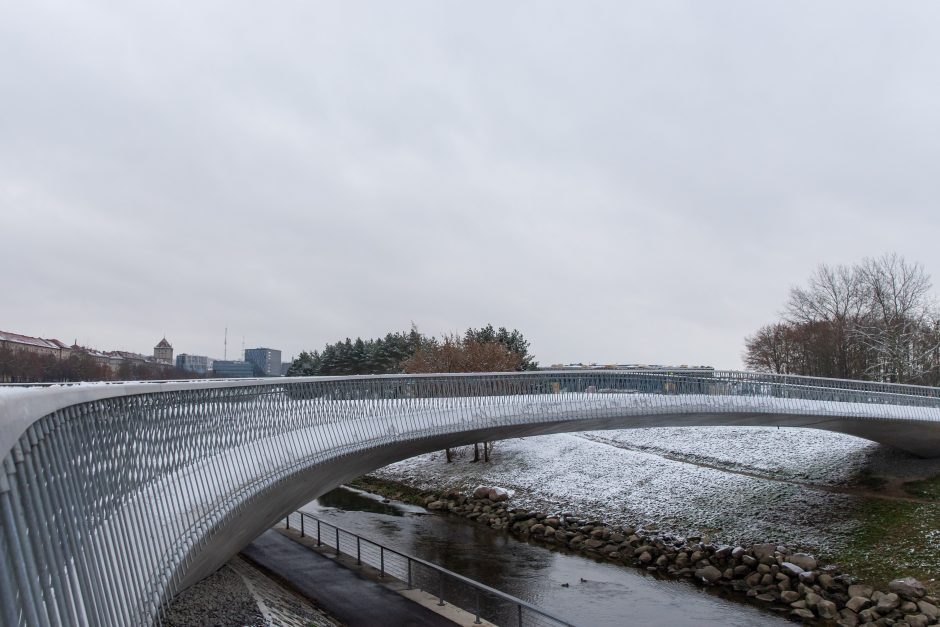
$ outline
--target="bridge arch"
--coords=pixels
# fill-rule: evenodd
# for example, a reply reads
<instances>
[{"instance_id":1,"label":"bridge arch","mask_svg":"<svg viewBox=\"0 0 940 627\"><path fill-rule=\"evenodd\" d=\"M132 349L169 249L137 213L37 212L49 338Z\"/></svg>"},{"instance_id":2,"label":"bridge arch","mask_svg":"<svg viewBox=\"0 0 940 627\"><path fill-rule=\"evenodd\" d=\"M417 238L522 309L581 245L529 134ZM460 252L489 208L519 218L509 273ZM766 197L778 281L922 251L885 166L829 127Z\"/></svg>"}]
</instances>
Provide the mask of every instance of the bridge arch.
<instances>
[{"instance_id":1,"label":"bridge arch","mask_svg":"<svg viewBox=\"0 0 940 627\"><path fill-rule=\"evenodd\" d=\"M940 456L940 389L731 372L690 373L590 371L460 375L312 378L96 385L0 390L0 514L4 559L0 573L0 610L8 624L141 624L158 619L162 606L178 592L213 571L266 528L303 503L364 472L419 453L471 442L551 433L633 427L729 425L806 427L847 433L901 448L920 456Z\"/></svg>"}]
</instances>

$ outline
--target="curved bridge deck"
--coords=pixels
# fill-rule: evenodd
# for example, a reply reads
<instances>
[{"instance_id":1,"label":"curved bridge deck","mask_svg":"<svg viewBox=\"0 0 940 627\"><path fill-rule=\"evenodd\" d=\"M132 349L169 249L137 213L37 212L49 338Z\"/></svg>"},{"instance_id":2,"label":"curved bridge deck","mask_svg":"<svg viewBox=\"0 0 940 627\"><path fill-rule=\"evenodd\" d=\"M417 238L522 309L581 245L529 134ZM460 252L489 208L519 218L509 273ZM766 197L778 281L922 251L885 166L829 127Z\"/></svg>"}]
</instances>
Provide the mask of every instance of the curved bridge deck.
<instances>
[{"instance_id":1,"label":"curved bridge deck","mask_svg":"<svg viewBox=\"0 0 940 627\"><path fill-rule=\"evenodd\" d=\"M894 446L923 457L940 457L940 389L932 388L732 372L693 376L663 372L588 371L491 374L274 379L0 388L0 544L0 614L4 625L143 624L159 621L163 605L178 592L208 574L288 512L345 481L393 461L443 447L526 435L631 427L733 425L804 427L842 432Z\"/></svg>"}]
</instances>

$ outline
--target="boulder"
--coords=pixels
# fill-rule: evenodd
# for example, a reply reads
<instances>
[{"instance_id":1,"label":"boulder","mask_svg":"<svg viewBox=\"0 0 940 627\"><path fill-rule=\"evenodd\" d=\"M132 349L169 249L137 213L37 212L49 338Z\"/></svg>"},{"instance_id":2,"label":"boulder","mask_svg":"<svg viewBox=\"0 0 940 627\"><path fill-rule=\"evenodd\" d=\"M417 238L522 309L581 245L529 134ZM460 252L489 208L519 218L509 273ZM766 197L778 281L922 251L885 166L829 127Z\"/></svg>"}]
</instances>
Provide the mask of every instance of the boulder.
<instances>
[{"instance_id":1,"label":"boulder","mask_svg":"<svg viewBox=\"0 0 940 627\"><path fill-rule=\"evenodd\" d=\"M710 583L714 583L720 579L721 579L722 575L721 571L712 565L709 565L695 571L695 576ZM642 555L641 560L642 562Z\"/></svg>"},{"instance_id":2,"label":"boulder","mask_svg":"<svg viewBox=\"0 0 940 627\"><path fill-rule=\"evenodd\" d=\"M838 589L838 586L834 578L830 575L826 573L821 573L817 578L817 583L825 589L830 591Z\"/></svg>"},{"instance_id":3,"label":"boulder","mask_svg":"<svg viewBox=\"0 0 940 627\"><path fill-rule=\"evenodd\" d=\"M820 618L829 620L834 619L838 616L838 610L836 604L831 601L824 599L820 599L816 605L816 610Z\"/></svg>"},{"instance_id":4,"label":"boulder","mask_svg":"<svg viewBox=\"0 0 940 627\"><path fill-rule=\"evenodd\" d=\"M805 570L799 566L793 563L789 562L783 562L780 566L781 572L789 576L797 577L801 574L805 572Z\"/></svg>"},{"instance_id":5,"label":"boulder","mask_svg":"<svg viewBox=\"0 0 940 627\"><path fill-rule=\"evenodd\" d=\"M920 612L930 619L933 620L940 618L940 608L926 601L922 600L917 602L917 605Z\"/></svg>"},{"instance_id":6,"label":"boulder","mask_svg":"<svg viewBox=\"0 0 940 627\"><path fill-rule=\"evenodd\" d=\"M912 615L904 615L904 621L911 627L926 627L929 625L929 621L925 615L919 614L914 614Z\"/></svg>"},{"instance_id":7,"label":"boulder","mask_svg":"<svg viewBox=\"0 0 940 627\"><path fill-rule=\"evenodd\" d=\"M759 562L769 557L773 557L774 553L776 550L776 545L772 543L764 543L760 544L751 545L751 553Z\"/></svg>"},{"instance_id":8,"label":"boulder","mask_svg":"<svg viewBox=\"0 0 940 627\"><path fill-rule=\"evenodd\" d=\"M854 584L849 586L848 593L850 597L863 597L866 599L870 599L874 590L872 586L860 584Z\"/></svg>"},{"instance_id":9,"label":"boulder","mask_svg":"<svg viewBox=\"0 0 940 627\"><path fill-rule=\"evenodd\" d=\"M866 623L873 623L876 621L880 620L880 616L875 610L874 608L869 608L859 613L859 621Z\"/></svg>"},{"instance_id":10,"label":"boulder","mask_svg":"<svg viewBox=\"0 0 940 627\"><path fill-rule=\"evenodd\" d=\"M781 592L780 597L782 601L789 604L799 600L800 596L798 592L790 590Z\"/></svg>"},{"instance_id":11,"label":"boulder","mask_svg":"<svg viewBox=\"0 0 940 627\"><path fill-rule=\"evenodd\" d=\"M788 561L800 567L805 571L811 571L817 569L817 560L811 555L804 553L794 553L788 557Z\"/></svg>"},{"instance_id":12,"label":"boulder","mask_svg":"<svg viewBox=\"0 0 940 627\"><path fill-rule=\"evenodd\" d=\"M859 618L857 614L851 610L843 608L839 613L840 619L836 624L840 627L856 627L859 623Z\"/></svg>"},{"instance_id":13,"label":"boulder","mask_svg":"<svg viewBox=\"0 0 940 627\"><path fill-rule=\"evenodd\" d=\"M914 614L918 612L918 609L916 603L909 601L903 601L898 609L901 613L906 615L910 614Z\"/></svg>"},{"instance_id":14,"label":"boulder","mask_svg":"<svg viewBox=\"0 0 940 627\"><path fill-rule=\"evenodd\" d=\"M884 595L879 598L875 609L879 614L884 615L899 607L900 603L900 599L898 595L894 593L890 593Z\"/></svg>"},{"instance_id":15,"label":"boulder","mask_svg":"<svg viewBox=\"0 0 940 627\"><path fill-rule=\"evenodd\" d=\"M890 591L905 599L912 601L916 601L925 596L926 590L923 584L917 580L911 577L907 577L889 582L888 587Z\"/></svg>"},{"instance_id":16,"label":"boulder","mask_svg":"<svg viewBox=\"0 0 940 627\"><path fill-rule=\"evenodd\" d=\"M868 598L861 596L852 596L845 604L846 607L857 613L871 606L872 602Z\"/></svg>"},{"instance_id":17,"label":"boulder","mask_svg":"<svg viewBox=\"0 0 940 627\"><path fill-rule=\"evenodd\" d=\"M490 490L489 499L494 502L504 502L509 500L509 493L505 490L501 488L495 487Z\"/></svg>"},{"instance_id":18,"label":"boulder","mask_svg":"<svg viewBox=\"0 0 940 627\"><path fill-rule=\"evenodd\" d=\"M812 612L806 609L798 609L791 610L790 615L801 620L812 620L816 617Z\"/></svg>"}]
</instances>

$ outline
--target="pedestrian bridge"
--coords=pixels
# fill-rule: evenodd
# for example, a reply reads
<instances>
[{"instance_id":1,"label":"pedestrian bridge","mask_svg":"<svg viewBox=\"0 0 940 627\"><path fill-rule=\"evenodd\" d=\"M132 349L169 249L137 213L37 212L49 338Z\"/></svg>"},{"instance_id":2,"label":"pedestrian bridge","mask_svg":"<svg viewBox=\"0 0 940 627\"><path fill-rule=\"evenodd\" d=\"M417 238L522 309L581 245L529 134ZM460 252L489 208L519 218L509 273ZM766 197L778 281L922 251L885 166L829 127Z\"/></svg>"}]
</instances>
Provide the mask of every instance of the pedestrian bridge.
<instances>
[{"instance_id":1,"label":"pedestrian bridge","mask_svg":"<svg viewBox=\"0 0 940 627\"><path fill-rule=\"evenodd\" d=\"M164 606L178 592L206 576L287 513L345 481L388 463L446 446L531 435L617 428L732 425L802 427L840 432L886 444L923 457L940 457L940 389L736 372L598 371L463 375L331 377L0 387L0 544L0 622L4 625L136 625L160 622Z\"/></svg>"}]
</instances>

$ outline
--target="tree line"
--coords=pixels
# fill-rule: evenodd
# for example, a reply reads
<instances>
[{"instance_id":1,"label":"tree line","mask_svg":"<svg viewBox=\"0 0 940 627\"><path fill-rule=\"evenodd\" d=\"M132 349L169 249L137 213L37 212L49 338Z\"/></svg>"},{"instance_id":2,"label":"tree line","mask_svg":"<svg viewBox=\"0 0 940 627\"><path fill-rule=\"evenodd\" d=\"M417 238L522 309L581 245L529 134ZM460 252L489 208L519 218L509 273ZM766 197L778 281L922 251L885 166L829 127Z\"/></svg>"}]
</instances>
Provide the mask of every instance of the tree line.
<instances>
[{"instance_id":1,"label":"tree line","mask_svg":"<svg viewBox=\"0 0 940 627\"><path fill-rule=\"evenodd\" d=\"M745 340L744 361L748 368L778 373L940 386L940 314L933 296L931 277L920 264L909 262L898 254L888 254L877 258L867 258L853 265L819 266L806 285L792 288L780 320L762 327Z\"/></svg>"},{"instance_id":2,"label":"tree line","mask_svg":"<svg viewBox=\"0 0 940 627\"><path fill-rule=\"evenodd\" d=\"M367 340L350 338L326 345L322 350L304 351L292 363L287 372L287 376L328 376L444 372L485 372L535 370L538 365L529 351L529 343L519 330L495 329L491 323L481 328L468 328L463 335L451 334L440 338L424 335L414 326L407 332L388 333L384 337Z\"/></svg>"},{"instance_id":3,"label":"tree line","mask_svg":"<svg viewBox=\"0 0 940 627\"><path fill-rule=\"evenodd\" d=\"M288 376L369 374L491 372L535 370L539 366L529 351L529 343L518 330L496 329L490 324L480 328L469 328L462 334L448 334L439 339L420 333L414 325L409 332L389 333L385 337L365 341L360 338L327 344L322 351L303 352L289 367ZM473 462L482 460L489 462L493 444L485 441L473 445ZM455 449L445 448L446 462L453 461Z\"/></svg>"}]
</instances>

